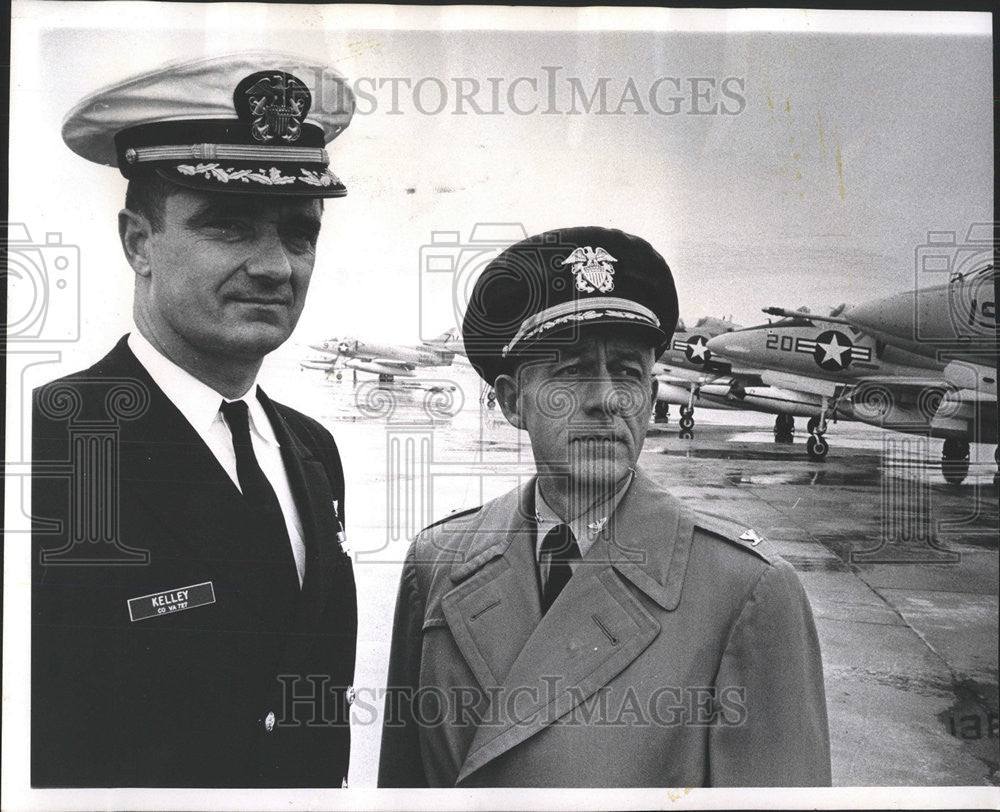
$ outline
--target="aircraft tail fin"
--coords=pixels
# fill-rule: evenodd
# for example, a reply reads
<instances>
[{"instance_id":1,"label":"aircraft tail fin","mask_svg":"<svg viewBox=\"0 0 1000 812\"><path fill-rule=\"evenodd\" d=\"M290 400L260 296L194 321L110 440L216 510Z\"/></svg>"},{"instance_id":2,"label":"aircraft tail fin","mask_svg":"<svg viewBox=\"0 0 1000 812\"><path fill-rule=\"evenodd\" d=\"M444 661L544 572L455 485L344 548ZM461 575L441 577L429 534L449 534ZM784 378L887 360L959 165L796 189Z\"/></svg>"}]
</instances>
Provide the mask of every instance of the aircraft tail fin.
<instances>
[{"instance_id":1,"label":"aircraft tail fin","mask_svg":"<svg viewBox=\"0 0 1000 812\"><path fill-rule=\"evenodd\" d=\"M457 328L450 328L435 338L426 341L425 343L429 345L439 347L451 345L459 341L459 332Z\"/></svg>"}]
</instances>

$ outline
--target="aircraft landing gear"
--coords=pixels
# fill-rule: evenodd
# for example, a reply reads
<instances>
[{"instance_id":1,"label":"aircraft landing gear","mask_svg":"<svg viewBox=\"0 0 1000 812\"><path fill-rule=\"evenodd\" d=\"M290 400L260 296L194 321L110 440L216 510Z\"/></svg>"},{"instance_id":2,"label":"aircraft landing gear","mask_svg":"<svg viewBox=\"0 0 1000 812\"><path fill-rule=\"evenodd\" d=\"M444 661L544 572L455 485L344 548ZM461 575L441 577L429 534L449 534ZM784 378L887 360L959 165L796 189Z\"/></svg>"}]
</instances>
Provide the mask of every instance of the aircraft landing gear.
<instances>
[{"instance_id":1,"label":"aircraft landing gear","mask_svg":"<svg viewBox=\"0 0 1000 812\"><path fill-rule=\"evenodd\" d=\"M824 461L829 451L829 445L824 436L827 429L827 422L826 417L828 406L827 398L823 396L820 414L809 419L807 426L810 432L806 447L809 458L815 461Z\"/></svg>"},{"instance_id":2,"label":"aircraft landing gear","mask_svg":"<svg viewBox=\"0 0 1000 812\"><path fill-rule=\"evenodd\" d=\"M829 446L822 434L816 433L810 435L807 441L807 452L812 460L821 461L825 459L829 451Z\"/></svg>"},{"instance_id":3,"label":"aircraft landing gear","mask_svg":"<svg viewBox=\"0 0 1000 812\"><path fill-rule=\"evenodd\" d=\"M688 405L680 405L680 413L681 417L679 421L680 430L679 435L680 439L690 439L693 437L694 417L693 419L694 409L693 402L695 398L697 389L700 388L698 384L692 383L690 388Z\"/></svg>"},{"instance_id":4,"label":"aircraft landing gear","mask_svg":"<svg viewBox=\"0 0 1000 812\"><path fill-rule=\"evenodd\" d=\"M694 426L693 411L693 407L689 406L681 406L680 408L681 418L679 422L680 429L690 435Z\"/></svg>"},{"instance_id":5,"label":"aircraft landing gear","mask_svg":"<svg viewBox=\"0 0 1000 812\"><path fill-rule=\"evenodd\" d=\"M669 403L665 401L661 401L657 400L654 406L654 422L659 423L669 423Z\"/></svg>"},{"instance_id":6,"label":"aircraft landing gear","mask_svg":"<svg viewBox=\"0 0 1000 812\"><path fill-rule=\"evenodd\" d=\"M789 444L793 442L794 426L794 416L785 414L780 414L776 417L774 429L775 443Z\"/></svg>"},{"instance_id":7,"label":"aircraft landing gear","mask_svg":"<svg viewBox=\"0 0 1000 812\"><path fill-rule=\"evenodd\" d=\"M941 464L943 477L950 485L960 485L968 474L970 463L970 447L967 440L950 438L945 440L943 447Z\"/></svg>"}]
</instances>

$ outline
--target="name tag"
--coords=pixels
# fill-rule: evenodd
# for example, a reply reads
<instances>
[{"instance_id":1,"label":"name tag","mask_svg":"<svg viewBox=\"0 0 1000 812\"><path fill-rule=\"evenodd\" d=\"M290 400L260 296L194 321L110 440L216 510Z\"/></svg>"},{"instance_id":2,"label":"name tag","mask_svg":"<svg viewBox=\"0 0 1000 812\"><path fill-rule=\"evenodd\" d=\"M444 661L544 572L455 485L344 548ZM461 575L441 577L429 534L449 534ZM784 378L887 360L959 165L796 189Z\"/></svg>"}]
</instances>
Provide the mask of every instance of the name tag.
<instances>
[{"instance_id":1,"label":"name tag","mask_svg":"<svg viewBox=\"0 0 1000 812\"><path fill-rule=\"evenodd\" d=\"M130 618L132 622L160 615L174 613L197 607L214 603L215 599L213 583L209 581L195 585L164 591L130 599L127 602Z\"/></svg>"}]
</instances>

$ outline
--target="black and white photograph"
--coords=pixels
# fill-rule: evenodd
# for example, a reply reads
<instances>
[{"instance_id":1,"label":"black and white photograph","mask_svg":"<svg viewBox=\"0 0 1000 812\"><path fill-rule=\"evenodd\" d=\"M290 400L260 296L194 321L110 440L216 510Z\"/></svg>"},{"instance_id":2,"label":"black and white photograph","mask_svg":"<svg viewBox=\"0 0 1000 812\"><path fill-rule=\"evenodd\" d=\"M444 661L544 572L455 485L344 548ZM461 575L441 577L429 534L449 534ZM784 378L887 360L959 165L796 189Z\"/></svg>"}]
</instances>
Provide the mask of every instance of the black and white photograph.
<instances>
[{"instance_id":1,"label":"black and white photograph","mask_svg":"<svg viewBox=\"0 0 1000 812\"><path fill-rule=\"evenodd\" d=\"M992 13L981 11L363 5L14 0L11 10L9 188L4 270L7 284L2 787L5 809L300 809L995 808L1000 802L998 719L998 436Z\"/></svg>"}]
</instances>

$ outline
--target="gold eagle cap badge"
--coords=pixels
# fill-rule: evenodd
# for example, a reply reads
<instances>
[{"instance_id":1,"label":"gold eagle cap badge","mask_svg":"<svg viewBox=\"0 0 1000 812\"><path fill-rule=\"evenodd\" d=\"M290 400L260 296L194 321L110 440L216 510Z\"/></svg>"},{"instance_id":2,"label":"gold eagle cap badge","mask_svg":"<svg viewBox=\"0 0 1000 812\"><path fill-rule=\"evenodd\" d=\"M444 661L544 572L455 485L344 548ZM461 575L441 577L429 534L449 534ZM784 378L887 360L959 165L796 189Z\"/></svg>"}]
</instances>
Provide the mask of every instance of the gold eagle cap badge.
<instances>
[{"instance_id":1,"label":"gold eagle cap badge","mask_svg":"<svg viewBox=\"0 0 1000 812\"><path fill-rule=\"evenodd\" d=\"M562 261L561 265L572 265L572 271L575 275L576 287L580 292L601 293L608 293L614 290L614 269L610 263L618 261L601 247L595 248L587 246L576 248L567 258Z\"/></svg>"}]
</instances>

